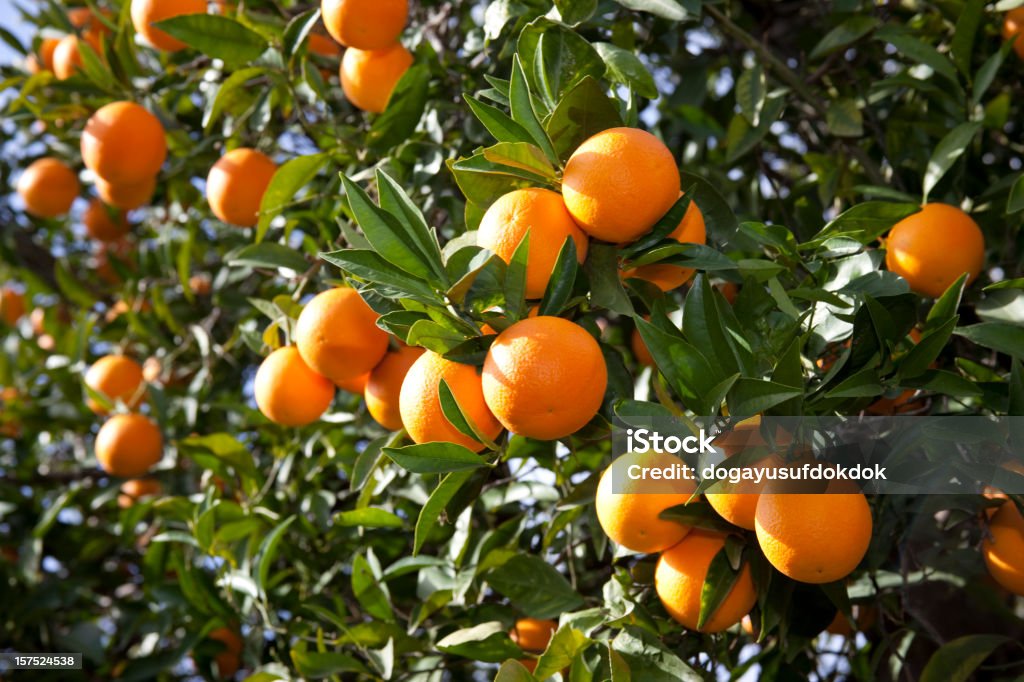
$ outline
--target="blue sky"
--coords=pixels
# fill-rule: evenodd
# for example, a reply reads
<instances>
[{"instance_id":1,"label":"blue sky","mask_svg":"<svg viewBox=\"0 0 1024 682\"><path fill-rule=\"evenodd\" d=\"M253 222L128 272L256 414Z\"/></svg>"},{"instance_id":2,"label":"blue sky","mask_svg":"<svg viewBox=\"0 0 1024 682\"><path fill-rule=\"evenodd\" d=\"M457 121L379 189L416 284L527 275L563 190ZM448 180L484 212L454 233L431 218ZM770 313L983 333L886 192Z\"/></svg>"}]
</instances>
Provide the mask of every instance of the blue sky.
<instances>
[{"instance_id":1,"label":"blue sky","mask_svg":"<svg viewBox=\"0 0 1024 682\"><path fill-rule=\"evenodd\" d=\"M31 40L33 27L23 21L19 12L13 0L0 0L0 25L12 33L27 46ZM4 42L0 40L0 63L6 64L21 57L15 51Z\"/></svg>"}]
</instances>

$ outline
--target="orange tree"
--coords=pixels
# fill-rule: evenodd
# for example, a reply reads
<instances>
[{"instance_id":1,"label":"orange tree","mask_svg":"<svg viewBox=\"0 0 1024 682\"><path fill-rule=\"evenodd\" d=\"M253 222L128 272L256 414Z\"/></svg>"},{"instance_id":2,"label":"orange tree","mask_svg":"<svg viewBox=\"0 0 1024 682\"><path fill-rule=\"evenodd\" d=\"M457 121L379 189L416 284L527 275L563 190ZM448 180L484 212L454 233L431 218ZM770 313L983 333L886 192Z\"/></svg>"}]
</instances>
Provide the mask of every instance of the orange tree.
<instances>
[{"instance_id":1,"label":"orange tree","mask_svg":"<svg viewBox=\"0 0 1024 682\"><path fill-rule=\"evenodd\" d=\"M1024 538L1019 496L719 495L697 500L685 485L614 491L600 480L612 458L609 427L617 416L1024 414L1021 216L1023 206L1019 2L831 3L662 0L413 3L365 0L201 2L112 0L32 5L0 35L23 59L4 65L0 218L3 351L0 361L0 645L7 651L84 653L84 670L36 674L33 679L325 679L674 680L758 676L774 678L1011 679L1022 673Z\"/></svg>"}]
</instances>

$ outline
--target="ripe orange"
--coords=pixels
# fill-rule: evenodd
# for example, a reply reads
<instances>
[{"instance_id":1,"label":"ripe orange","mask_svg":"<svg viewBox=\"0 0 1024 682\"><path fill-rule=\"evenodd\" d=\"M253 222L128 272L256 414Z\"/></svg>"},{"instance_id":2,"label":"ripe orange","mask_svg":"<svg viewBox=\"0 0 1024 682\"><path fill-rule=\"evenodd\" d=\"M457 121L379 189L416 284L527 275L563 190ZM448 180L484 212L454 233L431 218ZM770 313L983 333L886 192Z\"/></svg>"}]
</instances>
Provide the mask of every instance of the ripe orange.
<instances>
[{"instance_id":1,"label":"ripe orange","mask_svg":"<svg viewBox=\"0 0 1024 682\"><path fill-rule=\"evenodd\" d=\"M519 321L497 336L488 351L484 365L482 386L487 406L503 426L515 434L545 440L552 440L568 436L585 426L597 413L601 406L607 384L607 368L599 345L589 333L580 326L561 318L546 315ZM562 392L571 388L571 400Z\"/></svg>"},{"instance_id":2,"label":"ripe orange","mask_svg":"<svg viewBox=\"0 0 1024 682\"><path fill-rule=\"evenodd\" d=\"M167 149L164 129L158 118L138 104L126 101L118 101L103 106L89 118L81 137L81 151L84 163L92 171L109 183L118 184L136 184L156 175L159 171L166 157Z\"/></svg>"},{"instance_id":3,"label":"ripe orange","mask_svg":"<svg viewBox=\"0 0 1024 682\"><path fill-rule=\"evenodd\" d=\"M68 10L67 15L70 22L75 28L83 30L83 32L105 35L109 34L110 30L101 20L100 16L101 14L109 18L112 16L110 11L95 11L88 7L79 7Z\"/></svg>"},{"instance_id":4,"label":"ripe orange","mask_svg":"<svg viewBox=\"0 0 1024 682\"><path fill-rule=\"evenodd\" d=\"M885 243L887 269L905 279L914 291L924 296L939 297L961 274L968 273L968 285L975 279L983 267L985 258L985 244L984 237L977 223L959 208L944 204L930 203L923 206L921 211L901 220L890 231Z\"/></svg>"},{"instance_id":5,"label":"ripe orange","mask_svg":"<svg viewBox=\"0 0 1024 682\"><path fill-rule=\"evenodd\" d=\"M727 521L739 527L749 530L755 530L755 518L758 499L766 484L766 480L760 483L745 480L735 484L722 485L730 492L706 492L705 497L718 514ZM761 416L756 416L740 422L728 433L716 439L716 446L722 449L728 458L744 452L745 448L765 447L770 445L760 432ZM782 466L785 462L778 456L773 454L753 462L747 466L765 469ZM792 436L778 427L775 436L775 444L783 449L792 443Z\"/></svg>"},{"instance_id":6,"label":"ripe orange","mask_svg":"<svg viewBox=\"0 0 1024 682\"><path fill-rule=\"evenodd\" d=\"M530 618L518 619L509 634L512 641L525 651L535 653L540 653L545 651L552 637L558 628L558 624L555 620Z\"/></svg>"},{"instance_id":7,"label":"ripe orange","mask_svg":"<svg viewBox=\"0 0 1024 682\"><path fill-rule=\"evenodd\" d=\"M99 199L93 199L83 215L83 223L89 236L101 242L115 241L126 235L130 228L126 218L123 214L113 215L109 208Z\"/></svg>"},{"instance_id":8,"label":"ripe orange","mask_svg":"<svg viewBox=\"0 0 1024 682\"><path fill-rule=\"evenodd\" d=\"M732 282L723 282L717 286L720 292L730 305L734 304L739 292L739 286Z\"/></svg>"},{"instance_id":9,"label":"ripe orange","mask_svg":"<svg viewBox=\"0 0 1024 682\"><path fill-rule=\"evenodd\" d=\"M408 0L321 0L321 9L325 27L334 39L346 47L362 50L380 50L396 43L406 23L408 12Z\"/></svg>"},{"instance_id":10,"label":"ripe orange","mask_svg":"<svg viewBox=\"0 0 1024 682\"><path fill-rule=\"evenodd\" d=\"M220 642L224 645L223 649L214 656L218 674L224 679L232 679L241 665L241 656L244 649L244 642L236 631L227 627L220 627L210 632L207 638Z\"/></svg>"},{"instance_id":11,"label":"ripe orange","mask_svg":"<svg viewBox=\"0 0 1024 682\"><path fill-rule=\"evenodd\" d=\"M52 69L58 80L67 80L83 67L83 62L80 50L81 41L87 41L97 54L102 54L98 36L94 34L88 34L81 38L72 33L60 39L54 48L52 58Z\"/></svg>"},{"instance_id":12,"label":"ripe orange","mask_svg":"<svg viewBox=\"0 0 1024 682\"><path fill-rule=\"evenodd\" d=\"M54 55L56 48L60 41L60 38L44 38L41 42L38 50L39 60L44 69L52 72L54 68Z\"/></svg>"},{"instance_id":13,"label":"ripe orange","mask_svg":"<svg viewBox=\"0 0 1024 682\"><path fill-rule=\"evenodd\" d=\"M665 469L681 463L679 458L660 452L636 453L630 452L620 456L602 473L596 493L595 506L598 520L605 533L615 542L635 552L650 553L663 551L679 543L690 531L689 527L674 521L659 518L659 514L669 508L688 503L696 489L695 482L683 479L646 479L634 480L631 476L633 467L639 467L638 472L648 469Z\"/></svg>"},{"instance_id":14,"label":"ripe orange","mask_svg":"<svg viewBox=\"0 0 1024 682\"><path fill-rule=\"evenodd\" d=\"M107 355L96 361L85 374L84 381L89 388L107 397L111 402L122 401L131 409L137 408L143 398L144 375L142 367L135 361L128 357L117 355ZM87 401L88 408L98 414L106 414L108 410L90 397Z\"/></svg>"},{"instance_id":15,"label":"ripe orange","mask_svg":"<svg viewBox=\"0 0 1024 682\"><path fill-rule=\"evenodd\" d=\"M337 381L333 381L338 388L348 392L361 395L364 393L370 377L370 371L364 374L353 378Z\"/></svg>"},{"instance_id":16,"label":"ripe orange","mask_svg":"<svg viewBox=\"0 0 1024 682\"><path fill-rule=\"evenodd\" d=\"M1006 13L1002 28L1002 36L1007 40L1020 35L1024 26L1024 7L1018 7ZM1014 50L1020 58L1024 59L1024 37L1017 37L1013 45Z\"/></svg>"},{"instance_id":17,"label":"ripe orange","mask_svg":"<svg viewBox=\"0 0 1024 682\"><path fill-rule=\"evenodd\" d=\"M135 502L147 497L152 497L160 495L162 491L162 487L158 480L148 478L142 479L133 479L126 481L121 485L119 494L117 499L119 508L127 508L132 506Z\"/></svg>"},{"instance_id":18,"label":"ripe orange","mask_svg":"<svg viewBox=\"0 0 1024 682\"><path fill-rule=\"evenodd\" d=\"M371 372L364 393L367 408L371 416L382 426L389 430L394 431L403 428L399 405L399 398L403 382L410 367L424 352L423 348L405 346L394 352L388 352L383 359Z\"/></svg>"},{"instance_id":19,"label":"ripe orange","mask_svg":"<svg viewBox=\"0 0 1024 682\"><path fill-rule=\"evenodd\" d=\"M104 471L111 475L128 478L137 478L143 475L153 466L159 462L162 456L163 440L159 428L148 418L139 414L117 414L105 422L97 434L94 447L97 460Z\"/></svg>"},{"instance_id":20,"label":"ripe orange","mask_svg":"<svg viewBox=\"0 0 1024 682\"><path fill-rule=\"evenodd\" d=\"M982 545L982 553L987 567L993 579L1005 589L1019 596L1024 596L1024 516L1011 500L1003 504L991 518L988 529L991 537L985 539Z\"/></svg>"},{"instance_id":21,"label":"ripe orange","mask_svg":"<svg viewBox=\"0 0 1024 682\"><path fill-rule=\"evenodd\" d=\"M215 216L224 222L242 227L250 227L256 225L260 206L263 196L277 169L277 165L267 156L258 150L247 148L237 148L228 152L218 160L210 170L207 180L206 191L210 207Z\"/></svg>"},{"instance_id":22,"label":"ripe orange","mask_svg":"<svg viewBox=\"0 0 1024 682\"><path fill-rule=\"evenodd\" d=\"M685 284L694 275L694 269L670 264L655 263L638 267L623 273L623 278L641 278L654 284L664 291L671 291ZM677 228L667 237L681 243L707 244L705 221L696 203L691 201Z\"/></svg>"},{"instance_id":23,"label":"ripe orange","mask_svg":"<svg viewBox=\"0 0 1024 682\"><path fill-rule=\"evenodd\" d=\"M14 326L25 313L25 308L24 295L18 291L9 286L4 286L0 291L0 318L7 326Z\"/></svg>"},{"instance_id":24,"label":"ripe orange","mask_svg":"<svg viewBox=\"0 0 1024 682\"><path fill-rule=\"evenodd\" d=\"M485 403L480 378L475 367L447 360L440 355L428 350L420 356L409 369L401 388L399 402L401 420L413 441L420 444L431 442L451 442L478 452L485 447L483 443L463 434L449 422L442 409L438 392L441 380L445 380L465 415L486 438L493 440L501 433L502 427Z\"/></svg>"},{"instance_id":25,"label":"ripe orange","mask_svg":"<svg viewBox=\"0 0 1024 682\"><path fill-rule=\"evenodd\" d=\"M179 15L196 14L205 14L207 10L207 0L132 0L130 12L132 22L136 32L142 36L146 41L156 49L171 52L183 49L186 44L152 25Z\"/></svg>"},{"instance_id":26,"label":"ripe orange","mask_svg":"<svg viewBox=\"0 0 1024 682\"><path fill-rule=\"evenodd\" d=\"M583 263L587 255L588 240L565 207L560 195L549 190L537 188L515 190L502 196L489 207L482 219L477 234L477 245L493 252L508 264L528 231L530 238L526 278L526 298L537 299L543 297L559 253L568 236L575 241L578 262Z\"/></svg>"},{"instance_id":27,"label":"ripe orange","mask_svg":"<svg viewBox=\"0 0 1024 682\"><path fill-rule=\"evenodd\" d=\"M254 392L257 405L264 416L276 423L287 426L303 426L318 420L331 404L335 393L335 386L327 379L308 367L294 346L286 346L273 351L260 365L255 378Z\"/></svg>"},{"instance_id":28,"label":"ripe orange","mask_svg":"<svg viewBox=\"0 0 1024 682\"><path fill-rule=\"evenodd\" d=\"M584 141L571 156L564 171L562 189L565 204L579 226L592 237L613 243L630 242L649 231L677 200L680 192L680 176L675 159L666 146L652 134L638 129L622 127L603 131Z\"/></svg>"},{"instance_id":29,"label":"ripe orange","mask_svg":"<svg viewBox=\"0 0 1024 682\"><path fill-rule=\"evenodd\" d=\"M307 49L309 53L316 54L324 57L333 58L340 57L341 53L341 49L339 45L329 37L316 32L311 32L308 38L308 45Z\"/></svg>"},{"instance_id":30,"label":"ripe orange","mask_svg":"<svg viewBox=\"0 0 1024 682\"><path fill-rule=\"evenodd\" d=\"M345 51L340 68L341 84L347 99L356 107L368 112L379 113L384 111L395 87L402 76L413 63L413 56L403 45L398 43L380 50L368 51L350 48Z\"/></svg>"},{"instance_id":31,"label":"ripe orange","mask_svg":"<svg viewBox=\"0 0 1024 682\"><path fill-rule=\"evenodd\" d=\"M698 624L703 586L713 559L724 547L725 537L719 534L695 529L676 545L662 554L655 569L655 589L664 607L675 620L690 630L698 630ZM721 632L740 622L753 608L757 599L749 564L744 564L734 585L719 607L699 631L709 633Z\"/></svg>"},{"instance_id":32,"label":"ripe orange","mask_svg":"<svg viewBox=\"0 0 1024 682\"><path fill-rule=\"evenodd\" d=\"M388 334L375 325L379 315L367 305L355 289L338 287L319 294L306 304L299 316L294 332L294 341L305 363L315 371L334 381L352 379L368 372L381 362L388 348Z\"/></svg>"},{"instance_id":33,"label":"ripe orange","mask_svg":"<svg viewBox=\"0 0 1024 682\"><path fill-rule=\"evenodd\" d=\"M762 493L759 497L755 518L755 530L760 547L771 564L783 574L797 581L816 584L828 583L846 577L856 568L866 553L871 540L872 518L870 508L864 495L855 493L801 494Z\"/></svg>"},{"instance_id":34,"label":"ripe orange","mask_svg":"<svg viewBox=\"0 0 1024 682\"><path fill-rule=\"evenodd\" d=\"M39 159L31 164L19 177L16 187L18 193L25 205L28 213L41 218L52 218L67 214L80 189L77 174L66 164L56 158L48 157Z\"/></svg>"},{"instance_id":35,"label":"ripe orange","mask_svg":"<svg viewBox=\"0 0 1024 682\"><path fill-rule=\"evenodd\" d=\"M155 190L157 179L155 175L137 182L129 183L110 184L98 176L95 181L95 189L100 199L108 205L125 211L137 209L150 201Z\"/></svg>"}]
</instances>

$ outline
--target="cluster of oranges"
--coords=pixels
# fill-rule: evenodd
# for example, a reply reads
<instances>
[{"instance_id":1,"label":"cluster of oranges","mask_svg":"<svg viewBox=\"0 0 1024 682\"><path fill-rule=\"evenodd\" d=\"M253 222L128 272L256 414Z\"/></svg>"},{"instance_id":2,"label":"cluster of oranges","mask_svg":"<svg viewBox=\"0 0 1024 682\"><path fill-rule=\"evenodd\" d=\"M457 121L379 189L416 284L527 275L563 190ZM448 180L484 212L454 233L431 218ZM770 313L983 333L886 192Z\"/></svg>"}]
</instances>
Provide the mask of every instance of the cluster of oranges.
<instances>
[{"instance_id":1,"label":"cluster of oranges","mask_svg":"<svg viewBox=\"0 0 1024 682\"><path fill-rule=\"evenodd\" d=\"M38 54L30 55L27 66L31 73L38 73L45 70L53 73L58 80L66 80L82 67L83 61L80 47L84 41L98 56L102 56L103 50L102 43L104 38L110 34L110 30L105 22L110 21L110 13L105 13L101 16L88 7L70 9L66 15L74 31L60 38L52 37L45 38L39 43Z\"/></svg>"},{"instance_id":2,"label":"cluster of oranges","mask_svg":"<svg viewBox=\"0 0 1024 682\"><path fill-rule=\"evenodd\" d=\"M84 381L89 390L102 397L102 402L90 395L87 399L87 406L97 415L109 417L97 434L94 447L97 460L104 471L113 476L130 479L121 486L120 506L128 506L136 499L160 494L162 486L155 480L142 477L161 460L163 452L163 438L159 427L149 418L135 411L146 398L146 384L143 367L130 358L122 355L107 355L94 362L85 374ZM110 415L109 404L120 404L131 411Z\"/></svg>"}]
</instances>

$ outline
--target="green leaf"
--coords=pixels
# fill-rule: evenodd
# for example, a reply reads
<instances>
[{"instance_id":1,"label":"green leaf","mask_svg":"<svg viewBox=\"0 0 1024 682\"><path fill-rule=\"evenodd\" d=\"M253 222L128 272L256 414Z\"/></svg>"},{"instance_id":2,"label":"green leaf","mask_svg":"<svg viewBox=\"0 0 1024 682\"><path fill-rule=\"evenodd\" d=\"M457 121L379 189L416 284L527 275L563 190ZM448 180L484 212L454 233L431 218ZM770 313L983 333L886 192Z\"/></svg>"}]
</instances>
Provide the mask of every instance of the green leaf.
<instances>
[{"instance_id":1,"label":"green leaf","mask_svg":"<svg viewBox=\"0 0 1024 682\"><path fill-rule=\"evenodd\" d=\"M290 69L294 64L294 59L300 53L300 49L304 44L308 45L308 36L320 18L320 11L318 7L314 7L292 17L286 26L282 36L283 55L287 58Z\"/></svg>"},{"instance_id":2,"label":"green leaf","mask_svg":"<svg viewBox=\"0 0 1024 682\"><path fill-rule=\"evenodd\" d=\"M826 122L831 133L839 137L861 137L863 133L863 118L855 100L851 98L842 98L830 102L826 113Z\"/></svg>"},{"instance_id":3,"label":"green leaf","mask_svg":"<svg viewBox=\"0 0 1024 682\"><path fill-rule=\"evenodd\" d=\"M973 47L976 35L984 14L985 0L967 0L960 11L953 34L950 50L953 62L964 77L970 77Z\"/></svg>"},{"instance_id":4,"label":"green leaf","mask_svg":"<svg viewBox=\"0 0 1024 682\"><path fill-rule=\"evenodd\" d=\"M465 100L476 117L498 142L524 142L533 144L534 140L530 133L522 126L516 122L509 116L496 107L473 98L468 95L464 95Z\"/></svg>"},{"instance_id":5,"label":"green leaf","mask_svg":"<svg viewBox=\"0 0 1024 682\"><path fill-rule=\"evenodd\" d=\"M595 242L590 245L584 268L591 286L591 302L593 306L606 308L614 312L625 315L633 315L633 307L622 285L618 265L618 250L616 246L603 244Z\"/></svg>"},{"instance_id":6,"label":"green leaf","mask_svg":"<svg viewBox=\"0 0 1024 682\"><path fill-rule=\"evenodd\" d=\"M993 82L1000 68L1013 47L1013 42L1009 41L1005 41L997 52L990 57L979 69L974 79L972 95L972 103L976 106L980 104L985 94Z\"/></svg>"},{"instance_id":7,"label":"green leaf","mask_svg":"<svg viewBox=\"0 0 1024 682\"><path fill-rule=\"evenodd\" d=\"M903 55L916 63L924 64L959 88L959 79L954 65L949 58L939 52L932 46L900 30L887 27L877 32L875 38L891 44Z\"/></svg>"},{"instance_id":8,"label":"green leaf","mask_svg":"<svg viewBox=\"0 0 1024 682\"><path fill-rule=\"evenodd\" d=\"M538 661L534 673L537 679L546 680L562 670L569 668L575 658L593 642L579 630L569 626L563 626L554 633L546 649Z\"/></svg>"},{"instance_id":9,"label":"green leaf","mask_svg":"<svg viewBox=\"0 0 1024 682\"><path fill-rule=\"evenodd\" d=\"M440 300L436 292L421 280L410 275L387 262L374 251L358 249L346 249L333 252L319 254L320 258L338 267L354 276L382 285L386 291L400 297L404 295L426 303L439 303Z\"/></svg>"},{"instance_id":10,"label":"green leaf","mask_svg":"<svg viewBox=\"0 0 1024 682\"><path fill-rule=\"evenodd\" d=\"M499 621L492 621L454 631L437 642L437 649L445 654L460 656L479 661L495 663L520 655L522 650L511 640L505 627Z\"/></svg>"},{"instance_id":11,"label":"green leaf","mask_svg":"<svg viewBox=\"0 0 1024 682\"><path fill-rule=\"evenodd\" d=\"M899 376L909 378L915 377L923 374L938 357L947 344L957 324L959 318L955 316L944 324L924 334L921 339L907 354L899 366Z\"/></svg>"},{"instance_id":12,"label":"green leaf","mask_svg":"<svg viewBox=\"0 0 1024 682\"><path fill-rule=\"evenodd\" d=\"M723 546L710 563L702 588L697 626L700 630L712 619L739 580L741 573L732 567L726 548ZM748 414L743 411L736 414Z\"/></svg>"},{"instance_id":13,"label":"green leaf","mask_svg":"<svg viewBox=\"0 0 1024 682\"><path fill-rule=\"evenodd\" d=\"M557 8L563 22L571 26L584 22L592 16L597 8L597 0L554 0L555 7Z\"/></svg>"},{"instance_id":14,"label":"green leaf","mask_svg":"<svg viewBox=\"0 0 1024 682\"><path fill-rule=\"evenodd\" d=\"M406 141L413 133L422 117L427 101L430 77L429 67L423 63L411 67L403 74L392 93L386 107L385 111L375 118L368 135L367 141L369 148L381 153Z\"/></svg>"},{"instance_id":15,"label":"green leaf","mask_svg":"<svg viewBox=\"0 0 1024 682\"><path fill-rule=\"evenodd\" d=\"M695 202L703 215L709 237L722 241L728 241L736 231L738 224L738 220L729 204L711 182L700 176L683 170L680 174L682 187L686 188L691 200Z\"/></svg>"},{"instance_id":16,"label":"green leaf","mask_svg":"<svg viewBox=\"0 0 1024 682\"><path fill-rule=\"evenodd\" d=\"M816 60L852 44L869 33L880 25L880 21L872 16L862 15L855 15L847 19L827 33L812 50L809 56L810 60Z\"/></svg>"},{"instance_id":17,"label":"green leaf","mask_svg":"<svg viewBox=\"0 0 1024 682\"><path fill-rule=\"evenodd\" d=\"M981 123L967 122L959 125L948 133L936 146L928 163L923 182L923 197L926 202L930 193L955 162L964 152L981 127Z\"/></svg>"},{"instance_id":18,"label":"green leaf","mask_svg":"<svg viewBox=\"0 0 1024 682\"><path fill-rule=\"evenodd\" d=\"M535 682L536 679L522 663L517 660L510 659L503 662L496 675L493 682Z\"/></svg>"},{"instance_id":19,"label":"green leaf","mask_svg":"<svg viewBox=\"0 0 1024 682\"><path fill-rule=\"evenodd\" d=\"M726 163L732 163L751 151L770 131L771 126L781 115L785 107L787 98L779 94L771 94L766 100L757 126L751 126L741 114L735 115L732 119L726 134Z\"/></svg>"},{"instance_id":20,"label":"green leaf","mask_svg":"<svg viewBox=\"0 0 1024 682\"><path fill-rule=\"evenodd\" d=\"M775 382L748 378L740 378L734 384L728 395L727 402L731 414L742 415L752 415L759 414L788 400L801 396L803 392L801 388L779 384Z\"/></svg>"},{"instance_id":21,"label":"green leaf","mask_svg":"<svg viewBox=\"0 0 1024 682\"><path fill-rule=\"evenodd\" d=\"M254 61L268 48L267 41L259 34L235 20L225 16L209 14L187 14L173 17L153 24L158 28L212 58L220 59L228 63L236 64Z\"/></svg>"},{"instance_id":22,"label":"green leaf","mask_svg":"<svg viewBox=\"0 0 1024 682\"><path fill-rule=\"evenodd\" d=\"M1024 209L1024 173L1021 173L1011 186L1007 200L1006 211L1007 215L1017 213Z\"/></svg>"},{"instance_id":23,"label":"green leaf","mask_svg":"<svg viewBox=\"0 0 1024 682\"><path fill-rule=\"evenodd\" d=\"M506 597L518 609L528 616L535 618L553 618L583 606L583 600L564 577L553 567L542 559L531 555L517 554L504 563L487 574L487 581L494 589Z\"/></svg>"},{"instance_id":24,"label":"green leaf","mask_svg":"<svg viewBox=\"0 0 1024 682\"><path fill-rule=\"evenodd\" d=\"M297 517L290 516L275 527L262 541L259 548L254 578L257 588L262 594L266 594L270 569L277 554L277 549L286 531Z\"/></svg>"},{"instance_id":25,"label":"green leaf","mask_svg":"<svg viewBox=\"0 0 1024 682\"><path fill-rule=\"evenodd\" d=\"M472 475L472 471L456 471L445 476L434 490L422 508L417 520L414 536L413 555L418 555L429 534L437 525L445 508L459 490L469 479Z\"/></svg>"},{"instance_id":26,"label":"green leaf","mask_svg":"<svg viewBox=\"0 0 1024 682\"><path fill-rule=\"evenodd\" d=\"M394 621L395 617L390 602L390 597L386 587L378 581L370 562L364 554L357 554L352 562L351 575L351 583L353 593L363 610L369 615L377 619L388 622Z\"/></svg>"},{"instance_id":27,"label":"green leaf","mask_svg":"<svg viewBox=\"0 0 1024 682\"><path fill-rule=\"evenodd\" d=\"M513 59L513 64L509 96L512 119L523 127L531 136L534 142L545 154L552 163L558 163L558 157L540 121L534 108L526 76L517 54Z\"/></svg>"},{"instance_id":28,"label":"green leaf","mask_svg":"<svg viewBox=\"0 0 1024 682\"><path fill-rule=\"evenodd\" d=\"M360 227L375 251L385 260L395 266L416 277L428 280L435 276L435 269L431 265L426 254L422 253L416 240L395 216L375 205L365 191L345 175L342 180L352 213Z\"/></svg>"},{"instance_id":29,"label":"green leaf","mask_svg":"<svg viewBox=\"0 0 1024 682\"><path fill-rule=\"evenodd\" d=\"M896 223L906 217L920 211L920 205L909 203L898 203L886 201L867 201L856 204L842 213L827 224L805 246L820 246L825 240L841 236L853 239L862 244L869 244L885 233Z\"/></svg>"},{"instance_id":30,"label":"green leaf","mask_svg":"<svg viewBox=\"0 0 1024 682\"><path fill-rule=\"evenodd\" d=\"M431 231L422 212L405 191L392 177L379 168L376 173L377 188L379 195L380 207L398 220L405 230L410 241L415 244L420 254L431 267L440 286L447 286L448 279L436 234Z\"/></svg>"},{"instance_id":31,"label":"green leaf","mask_svg":"<svg viewBox=\"0 0 1024 682\"><path fill-rule=\"evenodd\" d=\"M416 474L432 474L468 471L488 465L487 461L466 447L454 443L444 442L433 442L397 448L382 448L383 453L404 469Z\"/></svg>"},{"instance_id":32,"label":"green leaf","mask_svg":"<svg viewBox=\"0 0 1024 682\"><path fill-rule=\"evenodd\" d=\"M746 70L741 74L736 83L735 90L737 103L739 104L741 112L751 126L759 126L761 112L764 106L767 93L767 84L764 70L760 64L756 63L753 67Z\"/></svg>"},{"instance_id":33,"label":"green leaf","mask_svg":"<svg viewBox=\"0 0 1024 682\"><path fill-rule=\"evenodd\" d=\"M612 81L629 87L642 97L653 99L658 96L658 91L653 77L635 53L607 42L596 42L592 45L606 65L606 77Z\"/></svg>"},{"instance_id":34,"label":"green leaf","mask_svg":"<svg viewBox=\"0 0 1024 682\"><path fill-rule=\"evenodd\" d=\"M656 16L675 21L680 21L687 18L688 14L684 6L675 0L616 0L617 3L628 9L636 11L649 13Z\"/></svg>"},{"instance_id":35,"label":"green leaf","mask_svg":"<svg viewBox=\"0 0 1024 682\"><path fill-rule=\"evenodd\" d=\"M589 76L583 79L563 96L546 122L545 128L560 159L566 160L582 142L601 131L611 128L623 126L623 122L618 108L605 92L604 88L593 78Z\"/></svg>"},{"instance_id":36,"label":"green leaf","mask_svg":"<svg viewBox=\"0 0 1024 682\"><path fill-rule=\"evenodd\" d=\"M530 230L527 230L512 256L507 266L504 287L506 313L515 320L520 320L526 313L526 284L529 249L531 238Z\"/></svg>"},{"instance_id":37,"label":"green leaf","mask_svg":"<svg viewBox=\"0 0 1024 682\"><path fill-rule=\"evenodd\" d=\"M954 333L982 346L1010 355L1018 359L1024 359L1024 327L1003 323L990 322L977 324L957 329Z\"/></svg>"},{"instance_id":38,"label":"green leaf","mask_svg":"<svg viewBox=\"0 0 1024 682\"><path fill-rule=\"evenodd\" d=\"M298 649L292 649L290 653L292 662L299 674L306 678L315 679L320 679L347 672L367 674L366 669L358 660L347 654L335 652L315 652Z\"/></svg>"},{"instance_id":39,"label":"green leaf","mask_svg":"<svg viewBox=\"0 0 1024 682\"><path fill-rule=\"evenodd\" d=\"M327 154L313 154L301 156L288 160L277 169L261 199L258 222L256 227L255 242L260 243L268 230L273 219L282 213L296 193L313 180L330 158Z\"/></svg>"},{"instance_id":40,"label":"green leaf","mask_svg":"<svg viewBox=\"0 0 1024 682\"><path fill-rule=\"evenodd\" d=\"M1009 636L980 634L961 637L945 644L932 655L921 674L920 682L966 682L985 659L989 657L996 648L1013 641Z\"/></svg>"},{"instance_id":41,"label":"green leaf","mask_svg":"<svg viewBox=\"0 0 1024 682\"><path fill-rule=\"evenodd\" d=\"M334 515L333 520L334 525L341 527L390 528L402 528L405 524L402 518L393 513L383 509L372 507L365 507L358 509L340 512Z\"/></svg>"},{"instance_id":42,"label":"green leaf","mask_svg":"<svg viewBox=\"0 0 1024 682\"><path fill-rule=\"evenodd\" d=\"M539 93L549 112L555 106L564 93L585 77L599 78L605 74L606 67L596 49L576 32L557 22L543 17L536 19L523 29L517 41L517 55L522 61L522 66L534 92Z\"/></svg>"},{"instance_id":43,"label":"green leaf","mask_svg":"<svg viewBox=\"0 0 1024 682\"><path fill-rule=\"evenodd\" d=\"M561 248L539 308L538 315L558 315L571 297L579 268L575 241L571 236L566 238L565 242Z\"/></svg>"},{"instance_id":44,"label":"green leaf","mask_svg":"<svg viewBox=\"0 0 1024 682\"><path fill-rule=\"evenodd\" d=\"M619 632L611 644L614 651L619 653L628 665L632 679L644 682L702 682L704 678L662 643L659 637L639 627L630 625Z\"/></svg>"},{"instance_id":45,"label":"green leaf","mask_svg":"<svg viewBox=\"0 0 1024 682\"><path fill-rule=\"evenodd\" d=\"M445 418L461 433L485 445L490 449L495 450L499 449L496 444L485 436L465 413L446 380L442 379L438 387L439 399Z\"/></svg>"},{"instance_id":46,"label":"green leaf","mask_svg":"<svg viewBox=\"0 0 1024 682\"><path fill-rule=\"evenodd\" d=\"M238 267L242 266L275 269L280 267L302 274L310 265L302 253L278 243L265 242L244 247L227 260L227 265Z\"/></svg>"}]
</instances>

